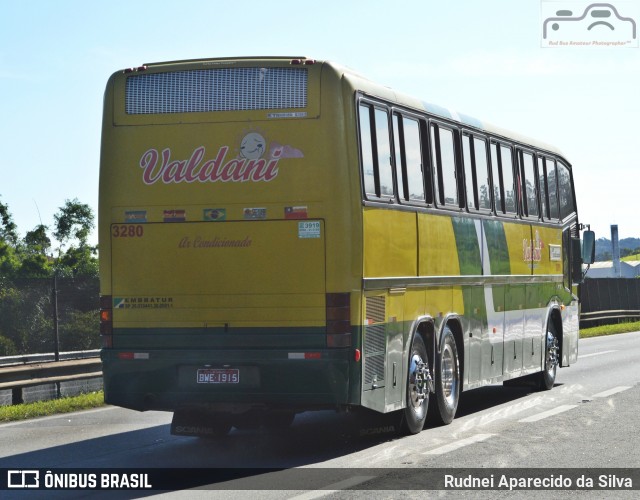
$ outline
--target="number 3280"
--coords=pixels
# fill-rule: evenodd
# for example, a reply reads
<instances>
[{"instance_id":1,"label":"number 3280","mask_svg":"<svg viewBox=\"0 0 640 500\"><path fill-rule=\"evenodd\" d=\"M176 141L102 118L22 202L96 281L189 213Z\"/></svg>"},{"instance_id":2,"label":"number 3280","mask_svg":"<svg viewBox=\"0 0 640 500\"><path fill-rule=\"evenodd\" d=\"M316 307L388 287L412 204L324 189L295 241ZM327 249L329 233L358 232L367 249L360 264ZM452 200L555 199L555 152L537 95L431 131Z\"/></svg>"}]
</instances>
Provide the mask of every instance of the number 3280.
<instances>
[{"instance_id":1,"label":"number 3280","mask_svg":"<svg viewBox=\"0 0 640 500\"><path fill-rule=\"evenodd\" d=\"M144 234L144 229L142 225L120 224L112 226L112 237L117 238L127 238L142 237Z\"/></svg>"}]
</instances>

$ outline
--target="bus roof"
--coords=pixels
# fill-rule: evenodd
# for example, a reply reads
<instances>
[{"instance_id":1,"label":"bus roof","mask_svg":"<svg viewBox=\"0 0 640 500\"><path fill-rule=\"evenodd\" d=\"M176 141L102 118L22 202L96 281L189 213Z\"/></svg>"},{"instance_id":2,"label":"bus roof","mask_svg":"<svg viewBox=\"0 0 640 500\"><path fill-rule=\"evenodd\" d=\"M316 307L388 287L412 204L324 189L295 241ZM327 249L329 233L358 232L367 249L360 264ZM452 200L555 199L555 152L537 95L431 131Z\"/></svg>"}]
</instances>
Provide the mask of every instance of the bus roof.
<instances>
[{"instance_id":1,"label":"bus roof","mask_svg":"<svg viewBox=\"0 0 640 500\"><path fill-rule=\"evenodd\" d=\"M282 63L294 65L307 65L322 64L331 67L337 76L345 79L356 89L372 96L379 97L396 102L400 105L450 120L480 131L521 143L564 157L562 151L550 144L532 138L442 106L401 93L371 80L349 67L327 60L317 60L303 56L242 56L240 57L227 57L171 61L145 64L137 69L151 69L158 70L165 66L171 66L173 71L178 66L209 66L220 64L239 62L252 65Z\"/></svg>"},{"instance_id":2,"label":"bus roof","mask_svg":"<svg viewBox=\"0 0 640 500\"><path fill-rule=\"evenodd\" d=\"M347 67L328 61L322 61L343 74L346 79L350 81L355 88L374 96L392 99L399 104L405 106L463 124L469 127L497 136L502 137L564 157L562 151L555 146L476 118L436 104L407 95L372 81L359 73Z\"/></svg>"}]
</instances>

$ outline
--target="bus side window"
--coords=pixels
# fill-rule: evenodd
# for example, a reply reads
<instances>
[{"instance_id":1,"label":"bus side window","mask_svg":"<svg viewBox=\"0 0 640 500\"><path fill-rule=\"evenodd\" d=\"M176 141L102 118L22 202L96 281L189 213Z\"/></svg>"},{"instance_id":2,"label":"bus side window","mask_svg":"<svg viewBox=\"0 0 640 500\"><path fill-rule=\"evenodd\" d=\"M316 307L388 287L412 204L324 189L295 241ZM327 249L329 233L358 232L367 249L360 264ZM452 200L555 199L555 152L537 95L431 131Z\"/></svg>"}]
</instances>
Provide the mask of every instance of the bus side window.
<instances>
[{"instance_id":1,"label":"bus side window","mask_svg":"<svg viewBox=\"0 0 640 500\"><path fill-rule=\"evenodd\" d=\"M572 214L575 210L575 206L573 196L573 190L571 177L571 173L568 167L558 160L557 167L560 208L560 218L564 219Z\"/></svg>"},{"instance_id":2,"label":"bus side window","mask_svg":"<svg viewBox=\"0 0 640 500\"><path fill-rule=\"evenodd\" d=\"M403 117L404 144L409 200L416 201L425 202L425 193L423 171L423 163L419 122L414 119Z\"/></svg>"},{"instance_id":3,"label":"bus side window","mask_svg":"<svg viewBox=\"0 0 640 500\"><path fill-rule=\"evenodd\" d=\"M476 186L475 169L474 161L475 161L473 149L472 136L465 133L462 137L462 141L463 159L465 175L466 197L467 208L471 211L477 211L478 207L478 203L475 186Z\"/></svg>"},{"instance_id":4,"label":"bus side window","mask_svg":"<svg viewBox=\"0 0 640 500\"><path fill-rule=\"evenodd\" d=\"M425 202L425 196L422 153L421 147L420 126L418 120L397 114L394 114L394 132L396 167L396 172L398 180L398 189L400 198L406 201L417 202Z\"/></svg>"},{"instance_id":5,"label":"bus side window","mask_svg":"<svg viewBox=\"0 0 640 500\"><path fill-rule=\"evenodd\" d=\"M555 220L559 219L558 191L557 186L557 179L555 161L545 157L546 172L547 176L547 182L549 201L550 218Z\"/></svg>"},{"instance_id":6,"label":"bus side window","mask_svg":"<svg viewBox=\"0 0 640 500\"><path fill-rule=\"evenodd\" d=\"M502 182L504 191L505 209L505 213L517 214L517 197L515 189L514 177L513 172L512 151L511 147L501 144L500 147L500 155Z\"/></svg>"},{"instance_id":7,"label":"bus side window","mask_svg":"<svg viewBox=\"0 0 640 500\"><path fill-rule=\"evenodd\" d=\"M491 206L490 185L487 158L487 144L485 140L474 136L473 141L475 160L475 170L477 191L479 206L479 210L491 210Z\"/></svg>"},{"instance_id":8,"label":"bus side window","mask_svg":"<svg viewBox=\"0 0 640 500\"><path fill-rule=\"evenodd\" d=\"M441 206L459 207L455 157L454 141L453 130L445 128L437 124L431 123L431 136L432 152L436 169L434 173L434 178L436 190L436 202Z\"/></svg>"},{"instance_id":9,"label":"bus side window","mask_svg":"<svg viewBox=\"0 0 640 500\"><path fill-rule=\"evenodd\" d=\"M546 181L546 170L544 165L544 161L543 157L539 156L537 157L538 169L538 179L540 194L541 210L541 214L544 219L549 219L548 202L548 198L547 193L548 193Z\"/></svg>"},{"instance_id":10,"label":"bus side window","mask_svg":"<svg viewBox=\"0 0 640 500\"><path fill-rule=\"evenodd\" d=\"M493 181L493 185L495 205L496 214L505 214L502 192L502 188L499 164L499 151L497 143L491 142L490 148L491 154L491 160Z\"/></svg>"},{"instance_id":11,"label":"bus side window","mask_svg":"<svg viewBox=\"0 0 640 500\"><path fill-rule=\"evenodd\" d=\"M394 190L391 151L391 146L389 132L388 114L386 110L361 102L359 115L360 123L360 132L362 171L365 194L367 198L394 198Z\"/></svg>"},{"instance_id":12,"label":"bus side window","mask_svg":"<svg viewBox=\"0 0 640 500\"><path fill-rule=\"evenodd\" d=\"M406 155L403 137L404 137L404 133L402 119L401 115L394 113L393 118L393 127L394 147L395 157L396 175L398 190L398 197L402 200L408 200L408 193L406 169L406 160L403 161Z\"/></svg>"},{"instance_id":13,"label":"bus side window","mask_svg":"<svg viewBox=\"0 0 640 500\"><path fill-rule=\"evenodd\" d=\"M379 196L385 198L392 198L394 195L392 165L391 162L391 150L389 132L388 113L384 110L379 108L375 108L375 117L377 148L379 187Z\"/></svg>"},{"instance_id":14,"label":"bus side window","mask_svg":"<svg viewBox=\"0 0 640 500\"><path fill-rule=\"evenodd\" d=\"M522 167L522 174L523 195L525 203L526 215L533 217L539 217L539 212L536 189L536 182L534 156L528 152L521 151Z\"/></svg>"},{"instance_id":15,"label":"bus side window","mask_svg":"<svg viewBox=\"0 0 640 500\"><path fill-rule=\"evenodd\" d=\"M374 163L371 122L370 116L371 106L363 103L360 106L359 121L360 119L360 135L362 171L364 187L366 197L376 197L376 185L374 167Z\"/></svg>"}]
</instances>

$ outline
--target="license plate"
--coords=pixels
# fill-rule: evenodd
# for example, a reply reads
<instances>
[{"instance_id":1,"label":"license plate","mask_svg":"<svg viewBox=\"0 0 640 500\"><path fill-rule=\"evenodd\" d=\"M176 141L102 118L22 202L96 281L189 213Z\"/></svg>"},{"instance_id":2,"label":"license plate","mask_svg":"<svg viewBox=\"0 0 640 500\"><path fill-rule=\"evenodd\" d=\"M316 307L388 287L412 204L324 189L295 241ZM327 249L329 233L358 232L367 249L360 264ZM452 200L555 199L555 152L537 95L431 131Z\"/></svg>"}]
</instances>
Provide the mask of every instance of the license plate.
<instances>
[{"instance_id":1,"label":"license plate","mask_svg":"<svg viewBox=\"0 0 640 500\"><path fill-rule=\"evenodd\" d=\"M239 369L197 369L197 384L239 384Z\"/></svg>"}]
</instances>

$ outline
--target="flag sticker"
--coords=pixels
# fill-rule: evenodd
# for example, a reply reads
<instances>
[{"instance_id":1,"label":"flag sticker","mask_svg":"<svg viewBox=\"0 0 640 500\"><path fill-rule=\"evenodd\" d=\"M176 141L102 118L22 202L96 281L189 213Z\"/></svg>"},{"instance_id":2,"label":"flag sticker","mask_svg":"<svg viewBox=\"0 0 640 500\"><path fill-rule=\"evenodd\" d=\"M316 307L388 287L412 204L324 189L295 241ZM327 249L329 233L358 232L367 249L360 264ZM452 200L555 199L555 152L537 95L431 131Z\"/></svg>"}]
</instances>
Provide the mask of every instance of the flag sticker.
<instances>
[{"instance_id":1,"label":"flag sticker","mask_svg":"<svg viewBox=\"0 0 640 500\"><path fill-rule=\"evenodd\" d=\"M266 219L266 208L244 208L243 213L243 217L245 220L249 220Z\"/></svg>"},{"instance_id":2,"label":"flag sticker","mask_svg":"<svg viewBox=\"0 0 640 500\"><path fill-rule=\"evenodd\" d=\"M203 209L203 221L222 221L226 220L226 209L214 208L216 209Z\"/></svg>"},{"instance_id":3,"label":"flag sticker","mask_svg":"<svg viewBox=\"0 0 640 500\"><path fill-rule=\"evenodd\" d=\"M136 211L125 211L125 222L130 223L147 223L147 212L144 210L138 210Z\"/></svg>"},{"instance_id":4,"label":"flag sticker","mask_svg":"<svg viewBox=\"0 0 640 500\"><path fill-rule=\"evenodd\" d=\"M184 222L186 219L186 210L178 210L175 209L171 210L163 210L163 222Z\"/></svg>"},{"instance_id":5,"label":"flag sticker","mask_svg":"<svg viewBox=\"0 0 640 500\"><path fill-rule=\"evenodd\" d=\"M284 215L285 219L307 219L308 217L307 206L295 206L293 207L285 207Z\"/></svg>"}]
</instances>

